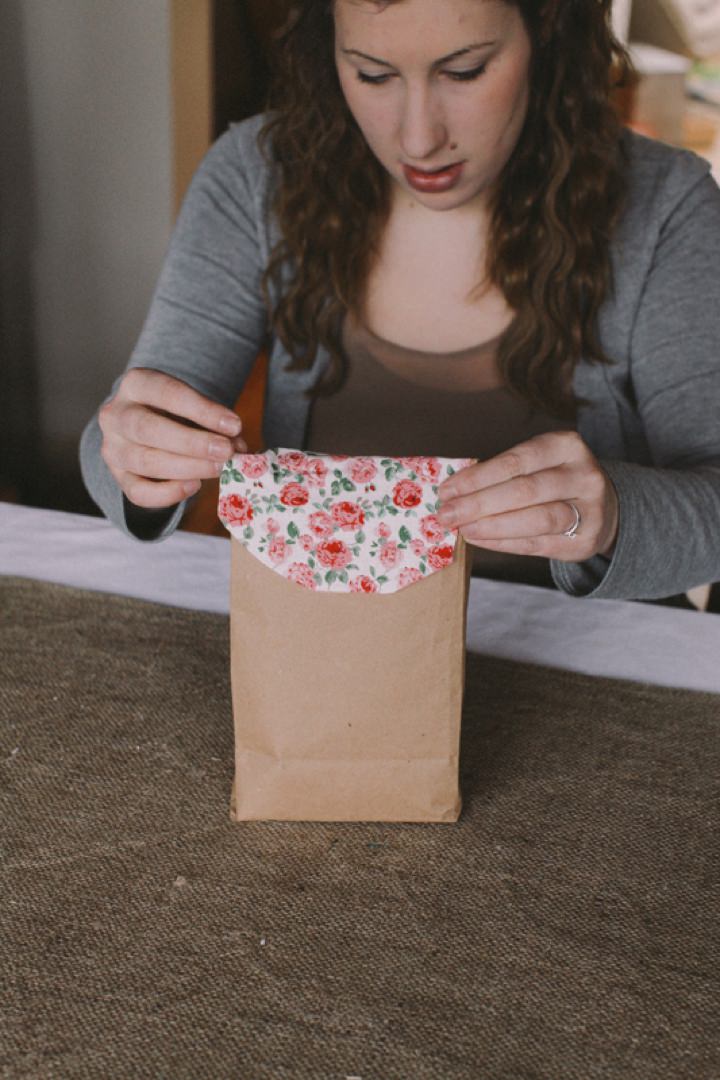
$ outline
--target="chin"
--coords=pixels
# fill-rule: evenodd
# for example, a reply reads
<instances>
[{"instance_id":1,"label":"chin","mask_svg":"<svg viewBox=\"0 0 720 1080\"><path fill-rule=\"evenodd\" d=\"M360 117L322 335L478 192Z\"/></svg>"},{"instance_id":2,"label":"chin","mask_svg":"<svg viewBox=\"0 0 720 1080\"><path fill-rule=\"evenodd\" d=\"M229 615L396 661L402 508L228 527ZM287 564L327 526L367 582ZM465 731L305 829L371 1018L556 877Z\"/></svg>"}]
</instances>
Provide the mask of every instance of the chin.
<instances>
[{"instance_id":1,"label":"chin","mask_svg":"<svg viewBox=\"0 0 720 1080\"><path fill-rule=\"evenodd\" d=\"M435 195L426 195L409 187L405 189L407 194L424 207L442 213L458 210L480 204L484 201L484 189L468 194L453 190Z\"/></svg>"}]
</instances>

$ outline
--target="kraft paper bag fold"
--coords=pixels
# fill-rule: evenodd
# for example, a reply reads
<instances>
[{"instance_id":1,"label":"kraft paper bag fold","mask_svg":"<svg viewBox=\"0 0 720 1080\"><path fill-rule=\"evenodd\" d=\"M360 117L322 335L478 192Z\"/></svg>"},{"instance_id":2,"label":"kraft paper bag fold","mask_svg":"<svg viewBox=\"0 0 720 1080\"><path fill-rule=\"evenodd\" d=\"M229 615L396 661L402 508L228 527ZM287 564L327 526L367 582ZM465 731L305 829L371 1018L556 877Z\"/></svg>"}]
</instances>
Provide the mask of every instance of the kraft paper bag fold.
<instances>
[{"instance_id":1,"label":"kraft paper bag fold","mask_svg":"<svg viewBox=\"0 0 720 1080\"><path fill-rule=\"evenodd\" d=\"M232 533L231 616L231 674L235 743L235 775L231 803L232 820L454 822L460 814L459 745L465 666L465 631L470 562L463 538L441 527L435 517L438 483L469 461L431 458L343 458L280 450L234 457L222 475L219 515Z\"/></svg>"}]
</instances>

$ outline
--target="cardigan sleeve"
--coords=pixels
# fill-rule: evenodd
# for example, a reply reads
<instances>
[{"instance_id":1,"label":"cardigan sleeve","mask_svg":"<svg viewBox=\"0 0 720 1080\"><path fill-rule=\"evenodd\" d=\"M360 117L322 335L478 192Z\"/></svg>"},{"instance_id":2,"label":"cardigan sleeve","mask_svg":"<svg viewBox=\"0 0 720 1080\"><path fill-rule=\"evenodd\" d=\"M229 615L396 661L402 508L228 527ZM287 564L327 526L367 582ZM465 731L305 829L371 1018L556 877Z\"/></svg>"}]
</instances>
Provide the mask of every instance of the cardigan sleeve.
<instances>
[{"instance_id":1,"label":"cardigan sleeve","mask_svg":"<svg viewBox=\"0 0 720 1080\"><path fill-rule=\"evenodd\" d=\"M191 183L178 218L143 329L126 369L139 367L155 369L181 380L209 398L232 408L250 372L267 334L267 316L260 285L264 265L259 218L262 207L263 176L258 151L247 151L257 126L257 118L229 129L208 151ZM143 539L160 539L172 532L180 521L185 504L165 510L150 511L131 507L99 454L103 438L95 414L83 433L80 451L81 468L88 491L105 515L125 532ZM116 380L110 398L120 384Z\"/></svg>"},{"instance_id":2,"label":"cardigan sleeve","mask_svg":"<svg viewBox=\"0 0 720 1080\"><path fill-rule=\"evenodd\" d=\"M623 599L655 599L683 592L695 586L720 580L720 189L705 169L690 189L685 191L662 223L632 329L628 393L640 418L651 459L649 464L609 460L601 461L617 491L619 503L619 533L612 559L596 556L582 563L551 561L555 584L571 595Z\"/></svg>"}]
</instances>

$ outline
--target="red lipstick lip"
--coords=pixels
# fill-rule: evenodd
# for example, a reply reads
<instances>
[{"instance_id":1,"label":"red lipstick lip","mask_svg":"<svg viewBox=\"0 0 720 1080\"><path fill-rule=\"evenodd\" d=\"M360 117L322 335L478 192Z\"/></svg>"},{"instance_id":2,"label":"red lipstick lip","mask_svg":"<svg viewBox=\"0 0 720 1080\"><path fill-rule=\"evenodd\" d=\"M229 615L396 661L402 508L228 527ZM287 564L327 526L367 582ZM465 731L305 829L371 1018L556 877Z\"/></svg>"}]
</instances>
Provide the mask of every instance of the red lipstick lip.
<instances>
[{"instance_id":1,"label":"red lipstick lip","mask_svg":"<svg viewBox=\"0 0 720 1080\"><path fill-rule=\"evenodd\" d=\"M450 190L457 185L460 180L465 163L461 161L432 172L425 172L403 164L403 169L406 180L411 187L418 191L430 194L444 192Z\"/></svg>"}]
</instances>

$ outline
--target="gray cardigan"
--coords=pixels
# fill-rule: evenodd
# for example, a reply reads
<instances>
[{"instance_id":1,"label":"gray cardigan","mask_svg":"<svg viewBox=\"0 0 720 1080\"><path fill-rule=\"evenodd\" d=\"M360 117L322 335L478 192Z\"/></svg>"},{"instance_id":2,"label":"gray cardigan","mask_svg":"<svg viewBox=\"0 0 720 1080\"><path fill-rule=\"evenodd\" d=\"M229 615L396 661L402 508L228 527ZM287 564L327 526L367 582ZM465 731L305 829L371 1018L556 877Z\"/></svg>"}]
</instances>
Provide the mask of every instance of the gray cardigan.
<instances>
[{"instance_id":1,"label":"gray cardigan","mask_svg":"<svg viewBox=\"0 0 720 1080\"><path fill-rule=\"evenodd\" d=\"M623 220L613 240L614 294L604 303L599 320L600 338L612 366L580 362L575 373L575 392L589 403L579 414L578 431L609 473L619 495L620 527L613 559L596 556L582 563L550 563L556 586L572 595L643 600L668 596L720 578L720 193L706 163L693 154L626 132L630 164L630 194ZM153 368L177 377L214 400L232 407L267 336L267 319L260 291L260 277L278 233L268 209L273 174L255 144L263 115L232 126L210 149L192 181L174 232L147 319L128 366ZM264 428L266 446L304 447L310 400L303 395L329 357L321 349L311 372L286 372L287 354L279 341L272 338ZM123 496L100 456L101 435L95 415L82 435L81 466L88 491L109 519L129 533ZM163 539L179 525L184 505L160 515L153 539Z\"/></svg>"}]
</instances>

